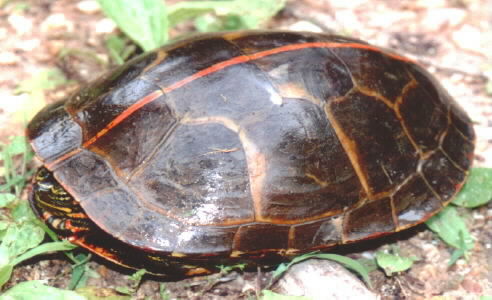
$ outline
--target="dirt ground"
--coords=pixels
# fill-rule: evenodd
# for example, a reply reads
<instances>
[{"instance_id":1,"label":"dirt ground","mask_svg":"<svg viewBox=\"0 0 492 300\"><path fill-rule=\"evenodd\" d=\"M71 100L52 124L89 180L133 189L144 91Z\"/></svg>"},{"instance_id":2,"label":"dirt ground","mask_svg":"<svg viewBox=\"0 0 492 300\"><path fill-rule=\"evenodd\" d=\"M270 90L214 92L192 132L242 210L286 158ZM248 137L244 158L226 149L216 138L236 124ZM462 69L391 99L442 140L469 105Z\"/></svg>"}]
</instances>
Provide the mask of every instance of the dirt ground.
<instances>
[{"instance_id":1,"label":"dirt ground","mask_svg":"<svg viewBox=\"0 0 492 300\"><path fill-rule=\"evenodd\" d=\"M492 9L492 3L487 0L301 0L291 0L280 14L267 24L265 28L323 31L333 32L362 39L376 45L387 47L414 58L431 71L465 109L476 123L477 140L475 165L492 167ZM104 17L92 0L26 0L22 1L0 1L0 142L6 142L8 136L23 134L25 121L43 105L65 97L79 85L90 81L106 69L99 61L109 61L104 41L105 37L116 30L115 25ZM471 299L480 295L492 295L492 204L466 213L468 224L477 242L468 260L461 259L451 268L446 267L452 251L423 226L390 239L405 253L421 258L410 270L394 277L387 277L380 271L371 272L371 277L375 285L373 289L382 299L427 299L433 296L444 296L454 299ZM195 278L182 281L165 283L171 299L249 299L255 296L255 290L269 279L270 273L231 273L224 277ZM25 280L43 279L53 286L65 288L69 282L70 265L61 254L32 260L16 269L8 287ZM71 83L44 93L45 98L33 102L27 94L16 92L19 84L48 68L59 68ZM96 258L89 264L100 276L89 280L88 285L109 288L132 283L127 278L128 273ZM135 297L157 299L160 283L152 278L143 283ZM352 250L351 258L371 257L375 251L388 246L380 241ZM170 34L174 36L192 28L188 26L181 26ZM68 49L72 51L63 59L59 58L60 53Z\"/></svg>"}]
</instances>

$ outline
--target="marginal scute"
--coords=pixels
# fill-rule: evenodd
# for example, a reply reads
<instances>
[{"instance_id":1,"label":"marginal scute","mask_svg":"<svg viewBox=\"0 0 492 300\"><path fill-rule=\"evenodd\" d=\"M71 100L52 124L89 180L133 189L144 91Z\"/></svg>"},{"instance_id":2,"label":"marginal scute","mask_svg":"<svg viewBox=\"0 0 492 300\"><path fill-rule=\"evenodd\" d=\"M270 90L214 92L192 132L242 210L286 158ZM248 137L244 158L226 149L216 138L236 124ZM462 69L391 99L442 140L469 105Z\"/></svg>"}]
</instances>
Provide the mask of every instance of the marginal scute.
<instances>
[{"instance_id":1,"label":"marginal scute","mask_svg":"<svg viewBox=\"0 0 492 300\"><path fill-rule=\"evenodd\" d=\"M415 175L405 182L392 197L393 204L395 208L395 212L397 216L399 228L405 227L419 223L426 217L430 216L434 212L440 209L443 205L441 201L435 193L420 175Z\"/></svg>"},{"instance_id":2,"label":"marginal scute","mask_svg":"<svg viewBox=\"0 0 492 300\"><path fill-rule=\"evenodd\" d=\"M467 139L468 142L471 147L469 148L470 152L468 153L473 153L473 150L475 138L475 133L473 127L474 126L470 126L470 122L472 122L467 118L463 118L457 115L452 113L450 116L451 120L451 124L456 127L461 134L462 134L463 138Z\"/></svg>"},{"instance_id":3,"label":"marginal scute","mask_svg":"<svg viewBox=\"0 0 492 300\"><path fill-rule=\"evenodd\" d=\"M467 154L472 152L474 146L470 140L463 138L463 136L455 126L450 126L444 139L442 143L442 147L443 151L456 166L458 168L465 170L470 169L472 162L471 157ZM460 145L462 147L456 147L456 145Z\"/></svg>"},{"instance_id":4,"label":"marginal scute","mask_svg":"<svg viewBox=\"0 0 492 300\"><path fill-rule=\"evenodd\" d=\"M63 102L56 102L44 108L36 116L28 125L26 134L29 139L34 150L37 156L43 163L47 164L55 161L67 153L77 150L82 145L83 137L82 128L75 122L65 110L65 106Z\"/></svg>"},{"instance_id":5,"label":"marginal scute","mask_svg":"<svg viewBox=\"0 0 492 300\"><path fill-rule=\"evenodd\" d=\"M322 246L328 246L338 244L342 237L341 227L342 217L341 215L313 222L297 225L293 227L294 233L289 246L296 249L307 249Z\"/></svg>"},{"instance_id":6,"label":"marginal scute","mask_svg":"<svg viewBox=\"0 0 492 300\"><path fill-rule=\"evenodd\" d=\"M253 224L251 225L247 225L241 226L235 236L233 243L233 248L237 251L250 252L267 249L288 249L288 236L290 227L285 225L263 224Z\"/></svg>"},{"instance_id":7,"label":"marginal scute","mask_svg":"<svg viewBox=\"0 0 492 300\"><path fill-rule=\"evenodd\" d=\"M232 242L237 229L236 227L229 227L221 228L219 227L205 228L197 226L191 226L178 233L177 240L174 250L178 252L194 254L213 253L217 255L224 254L229 254L232 250Z\"/></svg>"},{"instance_id":8,"label":"marginal scute","mask_svg":"<svg viewBox=\"0 0 492 300\"><path fill-rule=\"evenodd\" d=\"M373 237L389 233L395 231L396 225L393 220L393 213L391 207L391 201L390 197L385 197L365 204L358 208L351 211L348 211L344 217L343 232L343 240L346 242L351 242L371 237Z\"/></svg>"},{"instance_id":9,"label":"marginal scute","mask_svg":"<svg viewBox=\"0 0 492 300\"><path fill-rule=\"evenodd\" d=\"M429 185L434 189L435 193L440 196L442 202L446 204L457 191L458 185L464 181L466 174L461 170L455 167L452 161L441 151L436 151L423 165L422 172ZM446 173L446 177L442 175Z\"/></svg>"}]
</instances>

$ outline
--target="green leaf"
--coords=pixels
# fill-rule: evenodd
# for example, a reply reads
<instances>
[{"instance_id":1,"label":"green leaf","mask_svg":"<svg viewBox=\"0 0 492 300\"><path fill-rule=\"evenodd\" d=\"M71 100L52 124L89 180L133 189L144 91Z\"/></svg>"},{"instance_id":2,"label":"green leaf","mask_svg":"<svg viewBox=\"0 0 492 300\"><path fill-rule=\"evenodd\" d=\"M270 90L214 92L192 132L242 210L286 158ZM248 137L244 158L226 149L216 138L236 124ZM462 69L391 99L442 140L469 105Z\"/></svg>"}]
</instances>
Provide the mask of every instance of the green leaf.
<instances>
[{"instance_id":1,"label":"green leaf","mask_svg":"<svg viewBox=\"0 0 492 300\"><path fill-rule=\"evenodd\" d=\"M168 23L166 7L162 0L119 1L109 0L98 0L104 13L114 21L122 31L126 34L142 48L146 52L162 46L168 39Z\"/></svg>"},{"instance_id":2,"label":"green leaf","mask_svg":"<svg viewBox=\"0 0 492 300\"><path fill-rule=\"evenodd\" d=\"M26 182L29 172L26 173L26 164L33 158L33 154L24 137L15 136L10 138L10 143L6 145L0 143L0 165L4 165L0 169L0 175L5 183L0 185L0 192L11 192L18 196L19 196ZM16 163L20 161L20 164Z\"/></svg>"},{"instance_id":3,"label":"green leaf","mask_svg":"<svg viewBox=\"0 0 492 300\"><path fill-rule=\"evenodd\" d=\"M279 294L269 290L263 290L262 293L261 300L308 300L312 298L301 296L291 296Z\"/></svg>"},{"instance_id":4,"label":"green leaf","mask_svg":"<svg viewBox=\"0 0 492 300\"><path fill-rule=\"evenodd\" d=\"M90 256L84 253L81 253L74 257L74 259L80 262L72 266L72 272L70 281L67 289L73 290L78 288L82 288L86 286L86 283L91 274L90 269L87 263L90 258Z\"/></svg>"},{"instance_id":5,"label":"green leaf","mask_svg":"<svg viewBox=\"0 0 492 300\"><path fill-rule=\"evenodd\" d=\"M275 15L285 6L286 0L234 0L230 1L182 1L168 7L170 25L173 26L187 19L197 18L195 25L199 31L211 31L241 29L257 29L266 21ZM205 16L203 15L213 13L213 16Z\"/></svg>"},{"instance_id":6,"label":"green leaf","mask_svg":"<svg viewBox=\"0 0 492 300\"><path fill-rule=\"evenodd\" d=\"M452 202L453 204L469 208L480 206L492 200L492 168L472 168L468 179L462 189L457 196Z\"/></svg>"},{"instance_id":7,"label":"green leaf","mask_svg":"<svg viewBox=\"0 0 492 300\"><path fill-rule=\"evenodd\" d=\"M6 148L9 153L10 156L16 156L14 155L24 154L31 151L28 143L25 137L23 136L14 136Z\"/></svg>"},{"instance_id":8,"label":"green leaf","mask_svg":"<svg viewBox=\"0 0 492 300\"><path fill-rule=\"evenodd\" d=\"M27 300L31 299L36 300L88 300L84 297L75 292L59 289L52 287L44 285L42 281L27 281L18 284L7 291L1 296L0 295L0 300L15 299L23 299Z\"/></svg>"},{"instance_id":9,"label":"green leaf","mask_svg":"<svg viewBox=\"0 0 492 300\"><path fill-rule=\"evenodd\" d=\"M365 267L364 268L367 270L368 274L369 273L378 269L378 265L375 259L373 258L360 258L356 260Z\"/></svg>"},{"instance_id":10,"label":"green leaf","mask_svg":"<svg viewBox=\"0 0 492 300\"><path fill-rule=\"evenodd\" d=\"M219 265L218 268L220 269L220 273L225 274L226 274L233 271L235 269L237 269L241 271L248 265L244 263L238 263L240 264L228 265Z\"/></svg>"},{"instance_id":11,"label":"green leaf","mask_svg":"<svg viewBox=\"0 0 492 300\"><path fill-rule=\"evenodd\" d=\"M271 0L267 1L261 0L237 0L238 5L235 9L239 10L235 13L240 16L241 16L247 28L251 29L255 29L259 28L261 24L277 14L281 9L285 7L286 0Z\"/></svg>"},{"instance_id":12,"label":"green leaf","mask_svg":"<svg viewBox=\"0 0 492 300\"><path fill-rule=\"evenodd\" d=\"M9 280L12 274L13 270L13 265L9 264L5 264L7 265L0 266L0 288ZM1 296L0 298L1 300Z\"/></svg>"},{"instance_id":13,"label":"green leaf","mask_svg":"<svg viewBox=\"0 0 492 300\"><path fill-rule=\"evenodd\" d=\"M0 241L2 240L5 233L6 232L2 232L7 229L10 224L10 222L6 221L4 221L0 220Z\"/></svg>"},{"instance_id":14,"label":"green leaf","mask_svg":"<svg viewBox=\"0 0 492 300\"><path fill-rule=\"evenodd\" d=\"M376 259L377 263L385 272L387 276L392 276L392 274L397 273L408 270L413 264L417 259L413 257L403 257L399 255L391 254L380 251L376 252Z\"/></svg>"},{"instance_id":15,"label":"green leaf","mask_svg":"<svg viewBox=\"0 0 492 300\"><path fill-rule=\"evenodd\" d=\"M4 185L0 185L0 191L8 191L13 188L17 188L22 191L21 187L23 187L25 182L26 182L26 177L21 175L14 175L7 179L7 183Z\"/></svg>"},{"instance_id":16,"label":"green leaf","mask_svg":"<svg viewBox=\"0 0 492 300\"><path fill-rule=\"evenodd\" d=\"M15 195L8 193L0 193L0 208L2 208L6 207L17 199Z\"/></svg>"},{"instance_id":17,"label":"green leaf","mask_svg":"<svg viewBox=\"0 0 492 300\"><path fill-rule=\"evenodd\" d=\"M145 269L139 269L130 276L130 279L138 284L140 283L143 277L147 272Z\"/></svg>"},{"instance_id":18,"label":"green leaf","mask_svg":"<svg viewBox=\"0 0 492 300\"><path fill-rule=\"evenodd\" d=\"M455 249L452 254L449 260L448 265L449 266L451 266L455 264L458 259L466 255L466 250L463 248L459 248L461 249Z\"/></svg>"},{"instance_id":19,"label":"green leaf","mask_svg":"<svg viewBox=\"0 0 492 300\"><path fill-rule=\"evenodd\" d=\"M171 299L171 295L167 288L165 283L160 283L159 286L159 295L161 300L169 300Z\"/></svg>"},{"instance_id":20,"label":"green leaf","mask_svg":"<svg viewBox=\"0 0 492 300\"><path fill-rule=\"evenodd\" d=\"M461 250L465 253L474 247L474 241L466 226L464 221L457 211L455 207L451 206L448 206L439 213L427 221L426 222L427 226L433 231L437 233L444 242L453 247Z\"/></svg>"},{"instance_id":21,"label":"green leaf","mask_svg":"<svg viewBox=\"0 0 492 300\"><path fill-rule=\"evenodd\" d=\"M14 260L13 263L15 265L22 262L23 261L42 254L59 251L66 251L71 250L77 247L77 246L67 241L61 241L59 242L53 242L45 243L37 247L31 249Z\"/></svg>"},{"instance_id":22,"label":"green leaf","mask_svg":"<svg viewBox=\"0 0 492 300\"><path fill-rule=\"evenodd\" d=\"M273 273L272 279L276 278L283 274L288 268L294 264L298 263L311 258L324 259L334 261L343 265L347 268L355 272L362 277L362 278L370 288L372 286L369 277L369 273L365 267L360 263L358 261L345 256L335 254L313 253L310 253L302 255L296 257L290 262L286 264L280 264L277 268Z\"/></svg>"},{"instance_id":23,"label":"green leaf","mask_svg":"<svg viewBox=\"0 0 492 300\"><path fill-rule=\"evenodd\" d=\"M8 249L4 248L5 247L0 247L0 289L10 278L13 270L13 266L10 262L10 259Z\"/></svg>"},{"instance_id":24,"label":"green leaf","mask_svg":"<svg viewBox=\"0 0 492 300\"><path fill-rule=\"evenodd\" d=\"M38 255L50 252L56 251L69 250L76 247L68 242L56 242L43 244L37 247L33 248L22 254L12 259L12 253L20 250L16 249L8 248L3 241L0 247L0 287L7 282L10 278L14 266L26 260ZM26 243L24 247L30 246ZM31 244L35 244L34 240Z\"/></svg>"},{"instance_id":25,"label":"green leaf","mask_svg":"<svg viewBox=\"0 0 492 300\"><path fill-rule=\"evenodd\" d=\"M129 43L129 39L124 39L116 35L112 35L105 42L111 56L111 57L116 64L120 65L124 63L132 53L134 53L136 49L136 45Z\"/></svg>"},{"instance_id":26,"label":"green leaf","mask_svg":"<svg viewBox=\"0 0 492 300\"><path fill-rule=\"evenodd\" d=\"M218 18L211 15L206 15L198 17L195 21L195 26L199 32L204 32L227 31L245 29L249 28L244 24L243 20L240 16L234 15L230 15Z\"/></svg>"},{"instance_id":27,"label":"green leaf","mask_svg":"<svg viewBox=\"0 0 492 300\"><path fill-rule=\"evenodd\" d=\"M171 28L180 23L186 20L192 19L207 13L210 13L214 11L214 7L206 4L210 1L203 1L199 2L195 1L189 1L187 2L179 2L173 5L168 7L169 15L168 14L169 21L169 25Z\"/></svg>"},{"instance_id":28,"label":"green leaf","mask_svg":"<svg viewBox=\"0 0 492 300\"><path fill-rule=\"evenodd\" d=\"M140 284L143 277L147 272L145 269L140 269L134 273L128 278L134 282L129 286L124 286L116 287L115 289L119 292L123 294L130 295L135 294Z\"/></svg>"},{"instance_id":29,"label":"green leaf","mask_svg":"<svg viewBox=\"0 0 492 300\"><path fill-rule=\"evenodd\" d=\"M35 222L37 219L32 210L28 201L21 201L11 210L11 214L14 220L16 220L18 223L31 221Z\"/></svg>"},{"instance_id":30,"label":"green leaf","mask_svg":"<svg viewBox=\"0 0 492 300\"><path fill-rule=\"evenodd\" d=\"M15 206L3 210L5 213L5 219L1 221L0 232L1 243L0 244L0 286L9 280L14 266L35 256L49 252L62 250L73 249L75 246L68 242L62 242L48 243L38 246L43 241L45 233L43 229L39 224L40 223L35 217L27 201L18 201Z\"/></svg>"},{"instance_id":31,"label":"green leaf","mask_svg":"<svg viewBox=\"0 0 492 300\"><path fill-rule=\"evenodd\" d=\"M8 250L9 256L12 258L16 257L22 254L28 250L35 247L40 244L44 237L44 231L40 228L30 223L23 223L19 224L13 224L7 228L5 235L4 234L0 248L4 248ZM17 263L13 263L14 265Z\"/></svg>"},{"instance_id":32,"label":"green leaf","mask_svg":"<svg viewBox=\"0 0 492 300\"><path fill-rule=\"evenodd\" d=\"M107 50L108 49L111 56L114 61L119 65L123 64L126 61L122 58L121 54L123 50L126 45L124 40L116 35L113 35L108 38L107 38L105 42Z\"/></svg>"}]
</instances>

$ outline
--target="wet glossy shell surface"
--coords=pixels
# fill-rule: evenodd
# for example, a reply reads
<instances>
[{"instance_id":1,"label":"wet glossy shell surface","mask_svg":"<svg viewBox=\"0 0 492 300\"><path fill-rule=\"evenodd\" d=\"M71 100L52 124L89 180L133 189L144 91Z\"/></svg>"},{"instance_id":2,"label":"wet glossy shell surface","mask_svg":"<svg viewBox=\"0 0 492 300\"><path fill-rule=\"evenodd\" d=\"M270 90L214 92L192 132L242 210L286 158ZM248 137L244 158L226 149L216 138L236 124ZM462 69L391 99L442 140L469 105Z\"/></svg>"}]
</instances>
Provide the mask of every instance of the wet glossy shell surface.
<instances>
[{"instance_id":1,"label":"wet glossy shell surface","mask_svg":"<svg viewBox=\"0 0 492 300\"><path fill-rule=\"evenodd\" d=\"M46 108L29 125L28 134L37 155L60 183L77 201L91 220L107 233L124 243L163 254L239 256L243 253L258 253L272 251L303 251L328 247L397 231L422 222L449 202L462 185L471 164L474 134L470 120L428 72L409 59L354 39L311 33L277 32L241 32L201 36L175 43L134 59L99 81L81 90L69 99Z\"/></svg>"}]
</instances>

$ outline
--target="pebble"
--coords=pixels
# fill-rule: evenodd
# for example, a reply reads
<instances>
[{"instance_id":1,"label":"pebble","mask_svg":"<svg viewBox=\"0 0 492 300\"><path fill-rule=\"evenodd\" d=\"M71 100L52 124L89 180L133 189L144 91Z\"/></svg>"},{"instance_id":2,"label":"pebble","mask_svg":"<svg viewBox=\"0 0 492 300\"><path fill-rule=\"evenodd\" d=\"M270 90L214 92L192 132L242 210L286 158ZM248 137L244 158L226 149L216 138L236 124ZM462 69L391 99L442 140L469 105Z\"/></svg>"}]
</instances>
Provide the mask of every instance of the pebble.
<instances>
[{"instance_id":1,"label":"pebble","mask_svg":"<svg viewBox=\"0 0 492 300\"><path fill-rule=\"evenodd\" d=\"M461 285L467 292L472 293L478 294L482 293L482 288L478 282L473 279L469 278L465 278L461 283Z\"/></svg>"},{"instance_id":2,"label":"pebble","mask_svg":"<svg viewBox=\"0 0 492 300\"><path fill-rule=\"evenodd\" d=\"M8 35L8 31L7 28L3 27L0 27L0 40L3 40L7 39Z\"/></svg>"},{"instance_id":3,"label":"pebble","mask_svg":"<svg viewBox=\"0 0 492 300\"><path fill-rule=\"evenodd\" d=\"M9 51L5 51L0 53L0 65L13 65L17 64L20 60L20 57L18 56L14 53Z\"/></svg>"},{"instance_id":4,"label":"pebble","mask_svg":"<svg viewBox=\"0 0 492 300\"><path fill-rule=\"evenodd\" d=\"M67 19L64 14L60 13L50 14L40 25L41 31L45 34L55 30L61 30L71 32L73 31L74 26L73 22Z\"/></svg>"},{"instance_id":5,"label":"pebble","mask_svg":"<svg viewBox=\"0 0 492 300\"><path fill-rule=\"evenodd\" d=\"M38 39L32 38L34 39L30 39L22 40L22 39L18 41L14 44L14 48L20 50L27 52L33 51L34 50L39 47L40 47L41 41Z\"/></svg>"},{"instance_id":6,"label":"pebble","mask_svg":"<svg viewBox=\"0 0 492 300\"><path fill-rule=\"evenodd\" d=\"M3 111L7 114L12 114L18 111L23 109L23 107L26 107L31 99L29 94L25 93L23 93L15 95L10 93L4 92L0 92L0 99L2 99L2 107Z\"/></svg>"},{"instance_id":7,"label":"pebble","mask_svg":"<svg viewBox=\"0 0 492 300\"><path fill-rule=\"evenodd\" d=\"M439 250L435 245L429 244L423 244L422 247L422 251L425 255L425 260L427 260L431 262L439 262L441 259L441 254Z\"/></svg>"},{"instance_id":8,"label":"pebble","mask_svg":"<svg viewBox=\"0 0 492 300\"><path fill-rule=\"evenodd\" d=\"M79 11L86 14L93 14L97 13L101 10L100 6L98 2L93 0L86 0L78 2L76 6Z\"/></svg>"},{"instance_id":9,"label":"pebble","mask_svg":"<svg viewBox=\"0 0 492 300\"><path fill-rule=\"evenodd\" d=\"M347 10L340 10L335 12L335 18L337 22L341 24L343 28L348 28L352 30L357 31L363 28L364 26L360 21L357 16L353 11Z\"/></svg>"},{"instance_id":10,"label":"pebble","mask_svg":"<svg viewBox=\"0 0 492 300\"><path fill-rule=\"evenodd\" d=\"M293 265L272 288L273 291L284 295L306 297L313 300L330 299L355 299L361 299L374 300L378 297L372 292L352 273L340 265L332 261L316 259L309 259L309 260Z\"/></svg>"},{"instance_id":11,"label":"pebble","mask_svg":"<svg viewBox=\"0 0 492 300\"><path fill-rule=\"evenodd\" d=\"M116 30L117 26L116 25L112 20L108 18L104 18L97 22L95 26L95 32L98 34L107 34L112 33Z\"/></svg>"},{"instance_id":12,"label":"pebble","mask_svg":"<svg viewBox=\"0 0 492 300\"><path fill-rule=\"evenodd\" d=\"M16 32L19 36L20 35L26 34L31 32L33 28L33 22L31 19L27 18L24 16L16 14L11 14L7 19L8 22Z\"/></svg>"},{"instance_id":13,"label":"pebble","mask_svg":"<svg viewBox=\"0 0 492 300\"><path fill-rule=\"evenodd\" d=\"M479 29L473 26L466 24L452 34L452 38L456 44L458 44L460 48L476 52L480 51L481 47L481 37L482 35Z\"/></svg>"}]
</instances>

